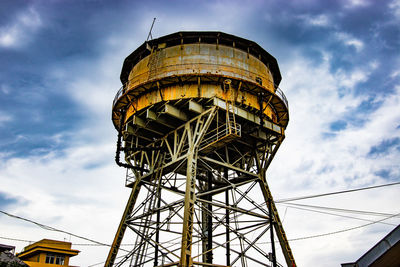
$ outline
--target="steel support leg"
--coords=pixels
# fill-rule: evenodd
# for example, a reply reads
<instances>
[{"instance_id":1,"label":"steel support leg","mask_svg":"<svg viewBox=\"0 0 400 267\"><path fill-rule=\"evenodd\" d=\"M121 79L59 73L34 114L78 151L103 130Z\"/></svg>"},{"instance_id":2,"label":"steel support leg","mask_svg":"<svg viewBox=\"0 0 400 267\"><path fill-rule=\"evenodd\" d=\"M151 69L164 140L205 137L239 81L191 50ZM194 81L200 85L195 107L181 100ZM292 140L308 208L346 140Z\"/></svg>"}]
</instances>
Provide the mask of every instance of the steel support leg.
<instances>
[{"instance_id":1,"label":"steel support leg","mask_svg":"<svg viewBox=\"0 0 400 267\"><path fill-rule=\"evenodd\" d=\"M197 160L197 154L194 148L192 148L187 157L187 167L186 180L185 201L184 212L183 225L181 247L181 256L179 264L180 267L189 267L193 265L193 260L191 255L192 251L192 239L194 216L194 211L195 201L196 197L195 192Z\"/></svg>"},{"instance_id":2,"label":"steel support leg","mask_svg":"<svg viewBox=\"0 0 400 267\"><path fill-rule=\"evenodd\" d=\"M124 235L125 231L127 227L126 221L127 217L131 214L133 209L140 190L140 179L137 179L134 183L129 199L122 217L117 231L107 258L105 265L105 267L112 267L114 263Z\"/></svg>"},{"instance_id":3,"label":"steel support leg","mask_svg":"<svg viewBox=\"0 0 400 267\"><path fill-rule=\"evenodd\" d=\"M269 217L270 229L271 245L272 255L272 259L269 259L272 261L273 267L277 267L276 259L276 255L274 239L274 234L273 229L274 229L273 225L274 223L272 213L273 215L272 207L272 203L271 205L272 200L270 199L268 199L267 205L268 203L268 208L270 216Z\"/></svg>"},{"instance_id":4,"label":"steel support leg","mask_svg":"<svg viewBox=\"0 0 400 267\"><path fill-rule=\"evenodd\" d=\"M157 203L156 222L156 242L155 251L154 266L158 266L159 249L159 245L160 229L160 211L159 209L161 205L161 190L158 186L158 190L157 195L158 196Z\"/></svg>"},{"instance_id":5,"label":"steel support leg","mask_svg":"<svg viewBox=\"0 0 400 267\"><path fill-rule=\"evenodd\" d=\"M266 169L262 167L259 172L260 181L260 185L264 196L265 201L270 203L271 208L270 210L270 214L273 218L273 227L275 228L276 234L280 243L282 250L284 256L288 267L297 267L290 247L284 230L281 222L274 202L265 177ZM272 225L271 227L270 226L272 232Z\"/></svg>"},{"instance_id":6,"label":"steel support leg","mask_svg":"<svg viewBox=\"0 0 400 267\"><path fill-rule=\"evenodd\" d=\"M229 213L229 209L226 209L225 219L226 229L226 265L229 266L230 266L231 259L230 258L230 233L229 224L230 220ZM225 192L225 205L228 206L229 206L229 190L228 188ZM228 179L228 168L224 168L224 177L227 181Z\"/></svg>"},{"instance_id":7,"label":"steel support leg","mask_svg":"<svg viewBox=\"0 0 400 267\"><path fill-rule=\"evenodd\" d=\"M207 221L207 252L207 263L212 263L213 261L213 254L212 250L211 250L213 246L212 243L213 235L212 230L213 226L212 217L211 211L212 213L212 203L211 205L212 199L212 195L208 194L207 200L211 203L208 204ZM208 172L208 179L207 186L209 193L212 189L212 172Z\"/></svg>"}]
</instances>

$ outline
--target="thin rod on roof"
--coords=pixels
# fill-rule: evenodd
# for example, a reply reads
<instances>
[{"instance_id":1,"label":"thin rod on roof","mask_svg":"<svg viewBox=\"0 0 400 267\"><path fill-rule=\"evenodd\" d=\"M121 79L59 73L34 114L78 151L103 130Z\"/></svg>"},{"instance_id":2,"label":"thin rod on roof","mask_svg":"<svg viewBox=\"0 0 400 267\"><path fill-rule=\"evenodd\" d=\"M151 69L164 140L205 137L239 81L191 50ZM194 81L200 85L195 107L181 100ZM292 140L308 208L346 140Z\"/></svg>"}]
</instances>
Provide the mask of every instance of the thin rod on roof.
<instances>
[{"instance_id":1,"label":"thin rod on roof","mask_svg":"<svg viewBox=\"0 0 400 267\"><path fill-rule=\"evenodd\" d=\"M146 41L150 41L149 40L150 37L152 41L153 38L152 35L152 33L151 33L155 22L156 18L153 18L153 20L149 33Z\"/></svg>"}]
</instances>

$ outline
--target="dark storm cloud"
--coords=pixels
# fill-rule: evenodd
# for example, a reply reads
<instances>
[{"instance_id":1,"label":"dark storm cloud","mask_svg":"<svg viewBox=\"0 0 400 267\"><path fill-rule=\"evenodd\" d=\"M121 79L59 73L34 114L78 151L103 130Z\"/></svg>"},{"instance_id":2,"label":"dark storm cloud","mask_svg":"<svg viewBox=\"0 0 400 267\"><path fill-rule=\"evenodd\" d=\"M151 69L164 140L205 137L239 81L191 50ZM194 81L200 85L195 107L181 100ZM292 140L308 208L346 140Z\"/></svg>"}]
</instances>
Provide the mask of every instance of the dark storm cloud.
<instances>
[{"instance_id":1,"label":"dark storm cloud","mask_svg":"<svg viewBox=\"0 0 400 267\"><path fill-rule=\"evenodd\" d=\"M29 1L23 0L17 0L13 1L2 1L0 4L0 25L7 25L10 21L14 20L19 11L23 10L29 3Z\"/></svg>"},{"instance_id":2,"label":"dark storm cloud","mask_svg":"<svg viewBox=\"0 0 400 267\"><path fill-rule=\"evenodd\" d=\"M2 131L0 137L4 141L1 149L19 151L25 148L52 148L47 139L60 132L73 130L77 122L83 118L79 108L65 91L67 82L73 79L80 72L75 67L77 62L91 61L101 55L105 39L113 35L116 30L123 31L128 35L138 26L131 22L136 16L145 11L155 10L169 12L173 10L175 15L196 7L199 12L207 12L207 9L192 2L183 5L176 1L174 5L167 5L160 1L145 4L137 1L10 1L2 1L1 6L0 27L7 28L26 10L34 10L39 16L41 25L34 31L24 33L30 37L23 39L24 43L19 43L17 47L0 47L1 68L0 79L1 110L12 114L12 119L5 124L9 131ZM374 61L385 68L376 68L365 81L356 85L355 94L376 95L377 91L389 94L398 80L386 79L396 66L396 50L399 46L399 27L393 20L394 16L388 6L390 1L371 2L365 6L348 7L349 1L289 1L283 6L281 1L271 1L261 4L251 19L252 27L244 23L249 36L267 36L261 39L262 45L274 54L282 64L288 64L298 52L316 65L322 63L327 52L331 57L330 68L333 73L340 71L349 72L361 66L366 66ZM51 76L54 70L64 72L63 77ZM354 44L348 43L353 39L359 41L361 48ZM361 112L364 106L360 105L356 110ZM38 137L41 133L44 137L41 143ZM16 142L18 136L24 136ZM237 18L247 20L251 18Z\"/></svg>"},{"instance_id":3,"label":"dark storm cloud","mask_svg":"<svg viewBox=\"0 0 400 267\"><path fill-rule=\"evenodd\" d=\"M17 5L10 2L3 2L1 10L9 9L7 19L3 19L0 27L6 31L10 28L20 14L26 10L34 10L40 19L41 25L33 32L26 31L21 34L30 35L29 40L22 38L27 43L17 43L8 47L0 47L0 63L2 71L0 75L0 108L3 113L12 114L12 119L3 124L0 133L1 142L0 149L4 152L12 152L11 156L27 156L41 152L46 153L51 149L58 148L63 145L57 143L53 140L55 135L62 133L65 138L62 143L66 146L68 139L68 132L73 131L83 116L78 105L69 97L66 86L82 71L74 68L78 62L89 61L97 57L100 53L102 38L110 32L113 26L109 18L111 14L105 5L100 2L77 1L73 4L67 1L53 2L22 2ZM62 75L58 77L57 73L61 71Z\"/></svg>"},{"instance_id":4,"label":"dark storm cloud","mask_svg":"<svg viewBox=\"0 0 400 267\"><path fill-rule=\"evenodd\" d=\"M10 33L11 41L5 42L0 48L0 114L11 114L10 119L0 125L1 150L11 156L27 156L41 152L46 153L51 149L60 148L68 144L70 133L79 128L79 124L84 120L84 113L78 103L72 99L67 87L76 79L88 72L87 66L101 57L106 40L118 30L118 34L124 31L133 30L136 25L128 22L138 11L136 7L144 8L142 3L127 1L4 1L0 3L1 8L0 33L3 37ZM59 135L63 136L63 142L56 144L53 139Z\"/></svg>"},{"instance_id":5,"label":"dark storm cloud","mask_svg":"<svg viewBox=\"0 0 400 267\"><path fill-rule=\"evenodd\" d=\"M392 1L369 1L364 5L349 7L350 1L292 1L286 2L284 7L280 1L272 1L267 4L268 8L260 9L255 17L259 17L251 30L255 36L260 35L267 35L264 46L270 50L272 54L276 56L281 66L290 65L294 58L299 55L306 58L315 65L323 64L329 56L329 69L333 75L338 74L337 88L339 96L344 96L341 92L351 90L354 95L367 98L357 106L347 110L339 122L334 122L330 125L331 131L337 131L349 125L360 127L369 119L368 114L379 108L382 103L376 98L389 97L396 93L395 87L399 82L399 76L391 77L392 73L396 72L399 66L398 55L400 44L400 28L394 11L389 7ZM348 82L350 73L358 71L364 75L359 82ZM333 132L325 132L323 138L332 138L336 136ZM285 78L285 68L281 69Z\"/></svg>"},{"instance_id":6,"label":"dark storm cloud","mask_svg":"<svg viewBox=\"0 0 400 267\"><path fill-rule=\"evenodd\" d=\"M339 70L350 71L358 66L367 64L375 60L385 65L384 70L377 70L381 77L394 66L400 39L400 30L395 16L388 7L391 1L382 1L376 2L372 1L364 6L356 7L348 7L349 1L292 1L286 2L284 7L280 1L273 1L268 4L268 8L260 9L255 17L259 18L252 31L265 34L270 39L275 39L265 46L279 45L271 48L278 53L282 62L292 61L293 53L287 52L294 48L315 63L322 62L322 53L327 51L331 56L331 71L335 72ZM357 48L357 44L348 43L352 39L362 42L362 48ZM373 90L364 87L365 91ZM347 44L345 38L349 39Z\"/></svg>"}]
</instances>

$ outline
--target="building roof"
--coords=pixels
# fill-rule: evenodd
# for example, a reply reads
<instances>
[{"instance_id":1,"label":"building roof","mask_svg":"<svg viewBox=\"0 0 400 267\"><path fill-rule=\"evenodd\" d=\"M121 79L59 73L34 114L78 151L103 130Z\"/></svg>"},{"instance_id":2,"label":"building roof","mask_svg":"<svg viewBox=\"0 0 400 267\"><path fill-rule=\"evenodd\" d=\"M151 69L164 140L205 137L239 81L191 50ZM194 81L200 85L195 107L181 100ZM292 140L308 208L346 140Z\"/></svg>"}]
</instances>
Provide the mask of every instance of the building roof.
<instances>
[{"instance_id":1,"label":"building roof","mask_svg":"<svg viewBox=\"0 0 400 267\"><path fill-rule=\"evenodd\" d=\"M13 251L15 250L15 246L6 245L4 244L0 244L0 252L7 251Z\"/></svg>"},{"instance_id":2,"label":"building roof","mask_svg":"<svg viewBox=\"0 0 400 267\"><path fill-rule=\"evenodd\" d=\"M71 249L71 243L69 242L60 241L47 239L43 239L30 245L26 246L22 252L17 254L18 258L24 259L28 258L36 254L43 252L49 252L61 254L71 256L69 257L77 255L80 251L78 250Z\"/></svg>"},{"instance_id":3,"label":"building roof","mask_svg":"<svg viewBox=\"0 0 400 267\"><path fill-rule=\"evenodd\" d=\"M274 82L277 88L281 80L281 76L278 64L276 59L255 42L239 37L221 32L209 31L181 31L145 42L128 56L124 61L120 77L122 84L125 84L128 80L129 74L133 67L143 58L150 54L150 52L147 48L148 46L153 47L159 44L165 43L167 47L183 44L200 43L201 43L216 44L230 46L243 50L260 59L264 64L268 66L273 76Z\"/></svg>"},{"instance_id":4,"label":"building roof","mask_svg":"<svg viewBox=\"0 0 400 267\"><path fill-rule=\"evenodd\" d=\"M346 263L342 264L342 267L362 267L366 266L375 267L382 266L391 267L400 266L400 225L399 225L368 251L355 262L353 263Z\"/></svg>"},{"instance_id":5,"label":"building roof","mask_svg":"<svg viewBox=\"0 0 400 267\"><path fill-rule=\"evenodd\" d=\"M14 255L15 246L11 246L2 244L0 244L0 265L3 263L11 264L13 266L21 266L23 267L28 266L28 265L24 263L24 262Z\"/></svg>"}]
</instances>

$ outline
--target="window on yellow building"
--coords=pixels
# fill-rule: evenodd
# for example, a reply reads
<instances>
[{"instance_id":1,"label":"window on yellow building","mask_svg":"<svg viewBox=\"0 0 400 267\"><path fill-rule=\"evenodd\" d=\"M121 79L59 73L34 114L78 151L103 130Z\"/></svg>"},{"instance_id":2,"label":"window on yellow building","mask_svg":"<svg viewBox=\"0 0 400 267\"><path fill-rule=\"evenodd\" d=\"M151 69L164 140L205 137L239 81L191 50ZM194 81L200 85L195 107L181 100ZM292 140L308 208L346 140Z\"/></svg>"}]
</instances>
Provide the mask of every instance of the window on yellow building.
<instances>
[{"instance_id":1,"label":"window on yellow building","mask_svg":"<svg viewBox=\"0 0 400 267\"><path fill-rule=\"evenodd\" d=\"M46 259L45 263L52 264L60 265L64 265L65 260L65 256L61 255L49 254L46 255Z\"/></svg>"},{"instance_id":2,"label":"window on yellow building","mask_svg":"<svg viewBox=\"0 0 400 267\"><path fill-rule=\"evenodd\" d=\"M60 255L56 256L55 260L55 264L60 265L64 265L64 256Z\"/></svg>"},{"instance_id":3,"label":"window on yellow building","mask_svg":"<svg viewBox=\"0 0 400 267\"><path fill-rule=\"evenodd\" d=\"M46 257L45 263L54 264L55 255L51 254L47 254Z\"/></svg>"}]
</instances>

